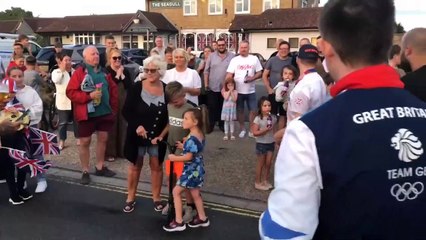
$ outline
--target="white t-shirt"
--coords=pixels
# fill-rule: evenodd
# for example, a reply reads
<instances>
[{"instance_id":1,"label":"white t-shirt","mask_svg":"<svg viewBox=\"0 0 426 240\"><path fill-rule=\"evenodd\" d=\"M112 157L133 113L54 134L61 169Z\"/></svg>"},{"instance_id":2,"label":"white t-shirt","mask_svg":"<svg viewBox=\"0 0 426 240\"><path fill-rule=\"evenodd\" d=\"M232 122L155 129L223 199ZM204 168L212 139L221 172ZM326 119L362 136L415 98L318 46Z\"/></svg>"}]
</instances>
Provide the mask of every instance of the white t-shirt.
<instances>
[{"instance_id":1,"label":"white t-shirt","mask_svg":"<svg viewBox=\"0 0 426 240\"><path fill-rule=\"evenodd\" d=\"M290 99L288 104L288 108L287 115L289 121L290 121L297 117L296 114L303 114L308 112L316 108L324 103L327 99L326 86L323 80L319 74L315 72L311 73L305 74L303 78L299 81L293 90L290 94Z\"/></svg>"},{"instance_id":2,"label":"white t-shirt","mask_svg":"<svg viewBox=\"0 0 426 240\"><path fill-rule=\"evenodd\" d=\"M240 55L233 58L230 63L227 70L228 73L234 73L234 79L236 83L236 89L239 94L246 94L255 93L255 81L248 83L244 83L245 78L248 71L248 76L254 76L256 72L258 72L263 69L257 57L252 55L248 55L247 57L243 57Z\"/></svg>"},{"instance_id":3,"label":"white t-shirt","mask_svg":"<svg viewBox=\"0 0 426 240\"><path fill-rule=\"evenodd\" d=\"M201 84L201 79L197 71L196 71L192 69L188 68L183 72L178 72L174 67L173 69L167 70L162 80L165 84L168 84L169 82L176 81L180 83L185 87L192 88L196 88L201 89L202 85ZM186 99L197 105L198 105L198 96L193 96L187 93L186 95Z\"/></svg>"}]
</instances>

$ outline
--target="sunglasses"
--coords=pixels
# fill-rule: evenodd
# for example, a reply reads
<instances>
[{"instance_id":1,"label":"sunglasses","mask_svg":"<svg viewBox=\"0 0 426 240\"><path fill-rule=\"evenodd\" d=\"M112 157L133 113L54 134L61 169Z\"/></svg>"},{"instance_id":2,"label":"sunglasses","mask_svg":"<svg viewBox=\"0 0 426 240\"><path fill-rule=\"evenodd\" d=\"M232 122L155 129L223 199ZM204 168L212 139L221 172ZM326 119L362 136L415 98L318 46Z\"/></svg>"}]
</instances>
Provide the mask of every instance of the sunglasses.
<instances>
[{"instance_id":1,"label":"sunglasses","mask_svg":"<svg viewBox=\"0 0 426 240\"><path fill-rule=\"evenodd\" d=\"M151 69L145 68L143 69L145 73L152 73L152 74L157 72L158 69Z\"/></svg>"},{"instance_id":2,"label":"sunglasses","mask_svg":"<svg viewBox=\"0 0 426 240\"><path fill-rule=\"evenodd\" d=\"M115 56L111 58L115 61L120 60L123 58L121 56L117 56L116 58Z\"/></svg>"}]
</instances>

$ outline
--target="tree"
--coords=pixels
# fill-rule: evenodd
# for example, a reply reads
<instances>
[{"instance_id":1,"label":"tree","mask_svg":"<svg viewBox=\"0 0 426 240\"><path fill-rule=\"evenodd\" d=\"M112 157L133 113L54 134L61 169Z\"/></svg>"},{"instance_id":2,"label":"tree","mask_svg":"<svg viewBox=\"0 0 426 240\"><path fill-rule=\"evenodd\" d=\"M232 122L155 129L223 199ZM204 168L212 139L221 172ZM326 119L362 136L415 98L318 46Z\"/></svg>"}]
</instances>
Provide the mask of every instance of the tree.
<instances>
[{"instance_id":1,"label":"tree","mask_svg":"<svg viewBox=\"0 0 426 240\"><path fill-rule=\"evenodd\" d=\"M396 23L395 21L395 33L405 33L405 30L401 23Z\"/></svg>"},{"instance_id":2,"label":"tree","mask_svg":"<svg viewBox=\"0 0 426 240\"><path fill-rule=\"evenodd\" d=\"M8 9L0 12L0 20L18 20L24 18L33 18L33 13L30 11L26 11L23 9L19 7L11 7L11 9Z\"/></svg>"}]
</instances>

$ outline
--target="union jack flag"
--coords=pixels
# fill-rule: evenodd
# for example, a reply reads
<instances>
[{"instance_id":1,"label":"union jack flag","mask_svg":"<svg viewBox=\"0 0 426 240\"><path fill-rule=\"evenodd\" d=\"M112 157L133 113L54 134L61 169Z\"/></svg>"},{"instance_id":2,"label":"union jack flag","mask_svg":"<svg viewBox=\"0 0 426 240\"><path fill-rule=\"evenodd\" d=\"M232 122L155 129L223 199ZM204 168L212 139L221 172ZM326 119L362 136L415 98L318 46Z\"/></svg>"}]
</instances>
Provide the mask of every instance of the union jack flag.
<instances>
[{"instance_id":1,"label":"union jack flag","mask_svg":"<svg viewBox=\"0 0 426 240\"><path fill-rule=\"evenodd\" d=\"M58 143L57 135L52 133L47 132L42 130L30 127L29 139L31 143L32 154L30 155L35 156L44 154L59 155L60 151Z\"/></svg>"},{"instance_id":2,"label":"union jack flag","mask_svg":"<svg viewBox=\"0 0 426 240\"><path fill-rule=\"evenodd\" d=\"M37 174L44 173L47 169L51 167L53 165L47 160L42 160L32 159L28 158L25 151L21 151L16 149L9 149L9 156L13 159L15 160L15 166L20 169L22 169L29 173L30 173L31 177L37 176Z\"/></svg>"},{"instance_id":3,"label":"union jack flag","mask_svg":"<svg viewBox=\"0 0 426 240\"><path fill-rule=\"evenodd\" d=\"M14 108L19 111L25 111L25 109L24 105L20 102L19 101L16 97L16 95L11 101L7 103L6 108L6 109L9 108L13 107Z\"/></svg>"}]
</instances>

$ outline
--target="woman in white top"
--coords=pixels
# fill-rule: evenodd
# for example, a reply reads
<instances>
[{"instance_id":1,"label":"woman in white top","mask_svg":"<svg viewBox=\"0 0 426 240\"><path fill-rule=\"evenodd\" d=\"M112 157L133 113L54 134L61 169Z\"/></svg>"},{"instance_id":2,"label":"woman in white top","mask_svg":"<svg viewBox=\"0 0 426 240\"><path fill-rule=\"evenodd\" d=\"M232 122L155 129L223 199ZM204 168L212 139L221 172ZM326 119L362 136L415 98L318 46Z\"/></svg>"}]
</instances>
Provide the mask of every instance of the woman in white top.
<instances>
[{"instance_id":1,"label":"woman in white top","mask_svg":"<svg viewBox=\"0 0 426 240\"><path fill-rule=\"evenodd\" d=\"M58 111L59 123L59 148L62 150L64 147L65 141L67 137L67 127L70 122L73 122L74 135L77 140L77 145L79 145L78 138L78 131L76 121L73 121L73 117L72 106L71 100L66 96L66 89L71 77L72 72L74 71L71 66L71 58L64 53L60 52L56 56L59 68L54 70L51 76L52 80L55 84L56 88L56 100L55 104Z\"/></svg>"},{"instance_id":2,"label":"woman in white top","mask_svg":"<svg viewBox=\"0 0 426 240\"><path fill-rule=\"evenodd\" d=\"M189 54L182 48L178 48L173 51L173 59L176 67L166 71L166 73L162 79L162 81L166 84L173 81L176 81L182 84L185 90L186 94L186 99L197 105L199 104L198 99L199 94L200 96L201 88L201 79L197 71L187 67L190 58Z\"/></svg>"}]
</instances>

